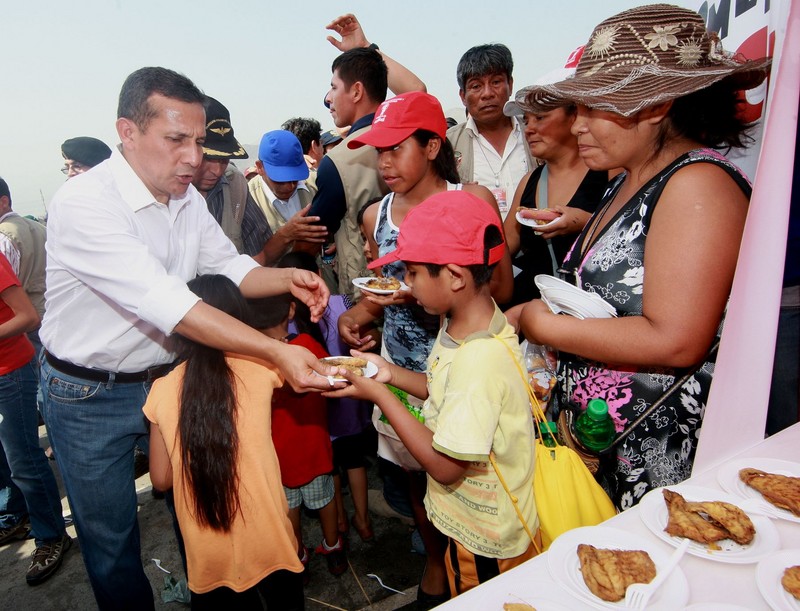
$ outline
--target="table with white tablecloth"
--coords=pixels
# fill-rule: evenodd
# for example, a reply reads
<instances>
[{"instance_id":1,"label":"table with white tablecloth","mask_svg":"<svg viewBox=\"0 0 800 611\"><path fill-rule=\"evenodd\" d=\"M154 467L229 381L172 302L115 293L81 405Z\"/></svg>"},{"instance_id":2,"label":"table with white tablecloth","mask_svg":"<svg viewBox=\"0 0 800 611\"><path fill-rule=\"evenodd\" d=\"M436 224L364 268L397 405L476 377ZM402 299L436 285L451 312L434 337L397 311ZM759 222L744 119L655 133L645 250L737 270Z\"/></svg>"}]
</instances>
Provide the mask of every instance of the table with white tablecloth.
<instances>
[{"instance_id":1,"label":"table with white tablecloth","mask_svg":"<svg viewBox=\"0 0 800 611\"><path fill-rule=\"evenodd\" d=\"M537 594L536 611L551 609L584 609L584 604L559 585L550 574L548 567L548 552L541 555L442 605L437 609L501 610L504 602L530 602L531 593ZM686 577L689 587L689 606L714 603L732 605L754 610L770 609L756 584L756 564L728 564L687 554L681 560L679 565ZM785 460L800 463L800 423L739 453L731 460L765 458ZM663 549L664 553L671 554L674 548L656 536L643 522L638 505L606 521L601 526L623 530ZM800 524L777 519L772 521L778 531L781 549L800 549ZM722 465L688 479L686 484L723 491L716 478ZM798 556L792 564L800 564L800 550Z\"/></svg>"}]
</instances>

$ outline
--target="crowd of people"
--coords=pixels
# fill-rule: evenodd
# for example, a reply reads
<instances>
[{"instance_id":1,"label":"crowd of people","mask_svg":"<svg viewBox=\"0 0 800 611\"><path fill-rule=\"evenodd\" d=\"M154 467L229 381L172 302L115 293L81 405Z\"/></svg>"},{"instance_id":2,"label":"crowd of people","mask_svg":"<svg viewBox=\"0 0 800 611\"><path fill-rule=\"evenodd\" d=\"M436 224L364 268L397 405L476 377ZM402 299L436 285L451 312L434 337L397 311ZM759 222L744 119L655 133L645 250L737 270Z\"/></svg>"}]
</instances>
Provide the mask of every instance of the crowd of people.
<instances>
[{"instance_id":1,"label":"crowd of people","mask_svg":"<svg viewBox=\"0 0 800 611\"><path fill-rule=\"evenodd\" d=\"M428 558L418 587L417 608L429 609L529 559L541 548L533 489L533 428L520 338L558 351L557 381L548 414L585 409L589 399L604 398L622 440L599 477L619 511L633 506L652 488L683 481L690 473L751 192L747 178L720 152L749 142L737 94L764 81L770 61L734 59L695 12L668 4L626 10L597 25L574 66L513 93L513 60L507 47L495 43L468 48L455 69L467 120L449 119L419 77L368 41L355 15L342 15L327 26L338 50L325 103L337 128L324 134L317 119L295 117L263 135L254 164L243 171L230 162L247 159L224 103L201 92L189 78L166 68L141 68L128 76L119 95L116 148L86 136L65 141L62 150L68 180L52 199L46 227L11 211L11 190L0 178L0 487L0 545L33 535L37 545L25 578L32 586L54 575L70 547L53 472L38 442L38 402L72 511L87 574L100 609L153 609L153 591L141 565L133 456L148 452L151 480L176 518L176 541L184 558L193 608L302 609L310 550L300 528L303 506L318 513L321 537L313 552L324 557L332 576L347 570L347 537L352 527L364 542L375 539L369 514L366 469L376 454L385 463L384 486L407 499ZM617 317L582 319L552 313L533 283L537 274L558 275L612 305ZM320 361L327 355L352 355L376 367L373 378ZM358 289L353 281L374 274L399 281L400 289L376 293ZM629 425L687 371L689 381L635 427ZM349 516L342 501L342 478L349 484L355 514Z\"/></svg>"}]
</instances>

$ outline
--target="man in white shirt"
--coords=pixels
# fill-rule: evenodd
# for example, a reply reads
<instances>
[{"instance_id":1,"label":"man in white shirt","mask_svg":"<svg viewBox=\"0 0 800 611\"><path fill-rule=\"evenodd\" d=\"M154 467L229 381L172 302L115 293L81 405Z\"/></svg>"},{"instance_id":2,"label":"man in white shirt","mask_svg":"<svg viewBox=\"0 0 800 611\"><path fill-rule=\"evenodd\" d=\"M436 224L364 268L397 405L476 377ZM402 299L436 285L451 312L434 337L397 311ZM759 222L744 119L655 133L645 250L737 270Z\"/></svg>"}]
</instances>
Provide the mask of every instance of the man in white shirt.
<instances>
[{"instance_id":1,"label":"man in white shirt","mask_svg":"<svg viewBox=\"0 0 800 611\"><path fill-rule=\"evenodd\" d=\"M503 44L489 44L472 47L460 59L457 69L459 94L468 114L467 121L448 129L447 136L453 145L462 183L477 183L490 189L497 200L501 215L505 218L511 204L517 186L522 178L534 165L521 125L517 118L504 116L503 109L513 90L513 60L509 49Z\"/></svg>"},{"instance_id":2,"label":"man in white shirt","mask_svg":"<svg viewBox=\"0 0 800 611\"><path fill-rule=\"evenodd\" d=\"M141 563L134 482L133 446L149 434L141 409L152 381L169 370L174 359L172 332L215 348L261 357L276 364L294 389L302 391L327 388L328 382L313 372L332 373L304 349L274 341L199 300L185 285L198 274L223 274L235 281L245 296L254 297L290 292L308 304L315 319L323 313L329 293L317 276L302 270L263 268L247 255L239 255L190 182L202 158L205 133L204 96L188 78L163 68L142 68L128 76L121 90L116 125L121 144L107 161L65 183L53 198L48 219L46 312L40 333L45 350L41 373L48 430L72 508L86 568L100 609L154 609L152 592Z\"/></svg>"}]
</instances>

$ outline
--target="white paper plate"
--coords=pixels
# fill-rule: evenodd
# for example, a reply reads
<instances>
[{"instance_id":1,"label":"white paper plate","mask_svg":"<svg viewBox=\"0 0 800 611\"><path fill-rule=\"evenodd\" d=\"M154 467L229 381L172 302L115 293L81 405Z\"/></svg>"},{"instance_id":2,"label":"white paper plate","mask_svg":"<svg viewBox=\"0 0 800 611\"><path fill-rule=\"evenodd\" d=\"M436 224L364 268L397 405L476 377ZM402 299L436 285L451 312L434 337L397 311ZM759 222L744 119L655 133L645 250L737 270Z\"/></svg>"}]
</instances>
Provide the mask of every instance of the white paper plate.
<instances>
[{"instance_id":1,"label":"white paper plate","mask_svg":"<svg viewBox=\"0 0 800 611\"><path fill-rule=\"evenodd\" d=\"M758 563L756 570L756 581L760 592L771 608L775 611L800 611L800 602L785 590L780 582L786 567L800 565L800 549L788 549L775 553Z\"/></svg>"},{"instance_id":2,"label":"white paper plate","mask_svg":"<svg viewBox=\"0 0 800 611\"><path fill-rule=\"evenodd\" d=\"M702 558L723 563L746 564L757 562L780 548L780 540L778 532L771 520L765 516L748 513L756 531L753 541L747 545L740 545L728 539L717 542L721 550L709 550L708 545L691 541L687 553ZM639 504L641 517L646 526L657 536L676 548L684 538L674 537L665 532L668 521L668 510L662 492L663 488L657 488L647 493ZM729 494L718 490L683 484L665 487L680 494L688 501L719 501L737 504L737 499Z\"/></svg>"},{"instance_id":3,"label":"white paper plate","mask_svg":"<svg viewBox=\"0 0 800 611\"><path fill-rule=\"evenodd\" d=\"M365 286L367 282L374 278L370 277L353 278L352 283L361 290L380 295L390 295L397 291L385 289L376 289ZM411 290L405 283L401 281L399 290Z\"/></svg>"},{"instance_id":4,"label":"white paper plate","mask_svg":"<svg viewBox=\"0 0 800 611\"><path fill-rule=\"evenodd\" d=\"M693 604L685 608L684 611L752 611L751 609L734 604L721 602L720 603L708 602L700 603Z\"/></svg>"},{"instance_id":5,"label":"white paper plate","mask_svg":"<svg viewBox=\"0 0 800 611\"><path fill-rule=\"evenodd\" d=\"M764 499L760 492L744 483L739 477L739 471L744 468L754 468L766 472L795 477L800 477L800 464L784 460L767 458L744 458L734 460L723 465L718 470L717 479L722 488L737 497L744 499L755 499L762 500L768 505L771 514L780 519L800 523L800 517L787 510L776 507Z\"/></svg>"},{"instance_id":6,"label":"white paper plate","mask_svg":"<svg viewBox=\"0 0 800 611\"><path fill-rule=\"evenodd\" d=\"M590 318L608 318L617 316L615 308L604 300L598 295L581 289L556 277L544 274L538 274L533 280L539 289L543 300L553 313L565 313L581 319Z\"/></svg>"},{"instance_id":7,"label":"white paper plate","mask_svg":"<svg viewBox=\"0 0 800 611\"><path fill-rule=\"evenodd\" d=\"M515 215L516 220L522 225L533 228L538 231L551 228L561 217L560 215L551 221L545 224L539 224L533 219L522 217L519 210L518 210Z\"/></svg>"},{"instance_id":8,"label":"white paper plate","mask_svg":"<svg viewBox=\"0 0 800 611\"><path fill-rule=\"evenodd\" d=\"M493 610L502 611L504 603L522 603L527 604L538 610L555 611L574 611L571 597L549 582L538 580L519 579L514 581L512 585L504 589L494 586L486 588L475 588L458 597L459 603L452 599L450 603L438 608L447 609L451 608L456 609Z\"/></svg>"},{"instance_id":9,"label":"white paper plate","mask_svg":"<svg viewBox=\"0 0 800 611\"><path fill-rule=\"evenodd\" d=\"M624 599L616 603L607 602L593 595L586 585L581 574L577 548L579 544L589 544L603 549L642 550L648 553L656 566L657 571L669 561L669 556L660 545L646 538L642 538L629 532L608 527L596 526L578 528L565 532L554 541L547 554L548 568L555 581L582 602L598 609L625 609ZM679 565L669 576L664 584L655 592L649 609L682 609L689 597L689 585Z\"/></svg>"},{"instance_id":10,"label":"white paper plate","mask_svg":"<svg viewBox=\"0 0 800 611\"><path fill-rule=\"evenodd\" d=\"M378 367L373 363L367 360L367 365L364 369L364 377L373 378L378 372ZM336 376L326 376L330 383L337 382L348 381L344 378ZM319 360L326 361L332 359L339 358L341 357L330 356L332 357L325 357Z\"/></svg>"}]
</instances>

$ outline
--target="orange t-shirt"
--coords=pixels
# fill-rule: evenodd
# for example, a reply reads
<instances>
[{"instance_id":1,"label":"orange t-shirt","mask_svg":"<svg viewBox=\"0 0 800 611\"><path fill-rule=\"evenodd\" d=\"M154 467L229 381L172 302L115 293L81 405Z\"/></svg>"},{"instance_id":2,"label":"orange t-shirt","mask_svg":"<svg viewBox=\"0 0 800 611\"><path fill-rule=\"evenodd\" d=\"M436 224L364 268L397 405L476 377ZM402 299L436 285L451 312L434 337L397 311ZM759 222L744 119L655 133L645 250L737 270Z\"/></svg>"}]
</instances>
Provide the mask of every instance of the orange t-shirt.
<instances>
[{"instance_id":1,"label":"orange t-shirt","mask_svg":"<svg viewBox=\"0 0 800 611\"><path fill-rule=\"evenodd\" d=\"M239 437L239 497L241 512L237 514L228 533L200 526L193 516L193 502L190 491L184 484L178 434L178 423L181 387L185 366L181 365L167 376L155 382L143 410L148 419L159 426L171 459L176 513L186 547L188 570L188 584L191 591L202 594L223 585L238 592L251 588L272 572L283 569L300 573L303 567L298 558L296 541L288 516L288 505L283 491L279 466L271 436L271 402L273 389L282 386L281 376L261 361L240 355L226 354L227 361L235 376L239 410L236 424Z\"/></svg>"}]
</instances>

